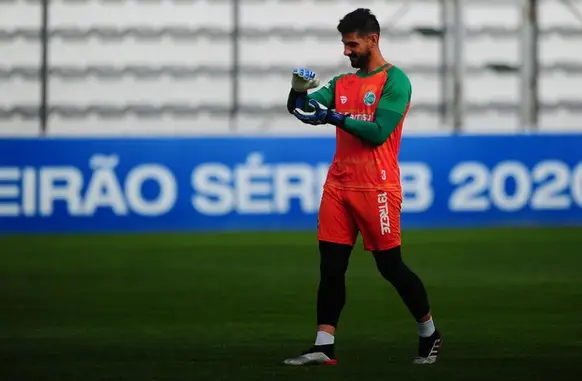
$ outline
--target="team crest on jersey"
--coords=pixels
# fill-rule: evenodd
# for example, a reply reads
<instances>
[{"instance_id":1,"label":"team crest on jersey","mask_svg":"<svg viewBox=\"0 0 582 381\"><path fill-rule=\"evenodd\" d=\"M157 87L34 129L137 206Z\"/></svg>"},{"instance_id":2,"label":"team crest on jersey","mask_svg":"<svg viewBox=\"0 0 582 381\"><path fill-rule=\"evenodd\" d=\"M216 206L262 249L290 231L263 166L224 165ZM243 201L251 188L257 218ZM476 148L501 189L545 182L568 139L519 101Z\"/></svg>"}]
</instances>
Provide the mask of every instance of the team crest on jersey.
<instances>
[{"instance_id":1,"label":"team crest on jersey","mask_svg":"<svg viewBox=\"0 0 582 381\"><path fill-rule=\"evenodd\" d=\"M375 103L376 99L376 95L371 91L370 91L366 93L363 99L365 105L370 106L371 106Z\"/></svg>"}]
</instances>

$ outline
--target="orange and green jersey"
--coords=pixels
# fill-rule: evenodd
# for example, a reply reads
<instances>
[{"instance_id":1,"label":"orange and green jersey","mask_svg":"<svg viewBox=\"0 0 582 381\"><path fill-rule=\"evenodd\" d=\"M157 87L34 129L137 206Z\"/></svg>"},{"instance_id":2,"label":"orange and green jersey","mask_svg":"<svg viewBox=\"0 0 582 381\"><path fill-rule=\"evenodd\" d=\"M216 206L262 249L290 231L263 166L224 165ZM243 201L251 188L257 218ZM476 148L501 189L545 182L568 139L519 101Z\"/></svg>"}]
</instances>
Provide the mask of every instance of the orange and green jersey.
<instances>
[{"instance_id":1,"label":"orange and green jersey","mask_svg":"<svg viewBox=\"0 0 582 381\"><path fill-rule=\"evenodd\" d=\"M314 99L329 108L348 115L343 125L336 128L336 151L327 176L326 186L349 190L387 190L401 192L398 160L403 124L409 108L411 99L411 84L407 75L400 69L390 64L369 73L356 72L337 76L319 90L308 95L309 99Z\"/></svg>"}]
</instances>

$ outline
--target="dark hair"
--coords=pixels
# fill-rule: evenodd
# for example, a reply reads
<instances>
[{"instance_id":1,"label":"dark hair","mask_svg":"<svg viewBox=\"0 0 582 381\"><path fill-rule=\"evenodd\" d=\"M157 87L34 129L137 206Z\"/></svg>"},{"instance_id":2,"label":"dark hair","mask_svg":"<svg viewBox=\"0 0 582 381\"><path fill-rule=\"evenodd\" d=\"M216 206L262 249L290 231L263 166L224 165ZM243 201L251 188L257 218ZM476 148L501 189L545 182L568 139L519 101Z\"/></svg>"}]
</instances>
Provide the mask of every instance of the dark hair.
<instances>
[{"instance_id":1,"label":"dark hair","mask_svg":"<svg viewBox=\"0 0 582 381\"><path fill-rule=\"evenodd\" d=\"M380 34L380 26L375 15L371 13L370 9L359 8L344 16L344 18L340 20L337 29L342 35L355 32L359 34L368 34L375 33Z\"/></svg>"}]
</instances>

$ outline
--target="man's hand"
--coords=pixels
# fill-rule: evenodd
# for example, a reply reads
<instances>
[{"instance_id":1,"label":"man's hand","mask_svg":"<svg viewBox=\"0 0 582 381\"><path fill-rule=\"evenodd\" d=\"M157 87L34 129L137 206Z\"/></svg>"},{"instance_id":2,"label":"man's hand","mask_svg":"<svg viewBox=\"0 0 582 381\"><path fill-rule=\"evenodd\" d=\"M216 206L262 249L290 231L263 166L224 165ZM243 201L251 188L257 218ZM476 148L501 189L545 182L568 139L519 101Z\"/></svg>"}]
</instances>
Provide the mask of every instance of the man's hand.
<instances>
[{"instance_id":1,"label":"man's hand","mask_svg":"<svg viewBox=\"0 0 582 381\"><path fill-rule=\"evenodd\" d=\"M346 116L337 112L329 110L314 99L311 99L308 104L312 111L304 111L300 108L296 108L293 113L300 120L305 123L313 125L319 125L328 123L332 124L336 126L342 125L344 121Z\"/></svg>"},{"instance_id":2,"label":"man's hand","mask_svg":"<svg viewBox=\"0 0 582 381\"><path fill-rule=\"evenodd\" d=\"M298 92L305 92L308 90L313 89L318 87L320 82L315 73L308 69L302 68L293 69L292 76L292 80L291 85L293 89Z\"/></svg>"}]
</instances>

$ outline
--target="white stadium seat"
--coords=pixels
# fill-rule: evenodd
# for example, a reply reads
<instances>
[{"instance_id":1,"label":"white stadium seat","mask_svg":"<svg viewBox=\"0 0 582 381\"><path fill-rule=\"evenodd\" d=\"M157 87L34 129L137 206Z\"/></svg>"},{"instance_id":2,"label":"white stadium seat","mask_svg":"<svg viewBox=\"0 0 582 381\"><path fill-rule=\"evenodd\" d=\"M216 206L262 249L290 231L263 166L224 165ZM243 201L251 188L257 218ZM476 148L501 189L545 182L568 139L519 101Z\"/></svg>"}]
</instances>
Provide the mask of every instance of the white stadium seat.
<instances>
[{"instance_id":1,"label":"white stadium seat","mask_svg":"<svg viewBox=\"0 0 582 381\"><path fill-rule=\"evenodd\" d=\"M241 69L239 78L240 114L231 120L233 47L231 41L233 10L231 2L226 0L52 0L50 10L50 26L48 101L50 106L49 131L53 134L222 134L243 133L278 134L334 134L331 128L308 128L286 113L285 104L288 92L291 68L298 65L322 68L321 79L326 82L336 73L352 71L342 53L341 37L336 32L337 21L346 13L357 7L370 7L378 17L384 31L380 43L386 58L409 73L413 86L413 105L405 129L406 134L448 132L449 127L441 125L438 109L441 99L441 83L439 69L441 46L439 38L421 35L416 28L441 28L440 6L437 0L402 1L241 0L239 54ZM521 64L519 33L522 12L516 1L464 1L463 17L467 33L463 50L467 72L464 78L465 131L482 133L510 133L519 130L517 111L493 109L494 104L520 105L520 79L518 74L501 74L484 68L491 63ZM22 0L0 0L0 134L38 134L38 112L33 111L40 101L38 73L41 57L41 47L38 38L41 9L38 2ZM540 98L543 104L539 127L544 130L582 130L582 112L571 105L582 103L582 27L568 9L556 0L541 1L540 22Z\"/></svg>"}]
</instances>

